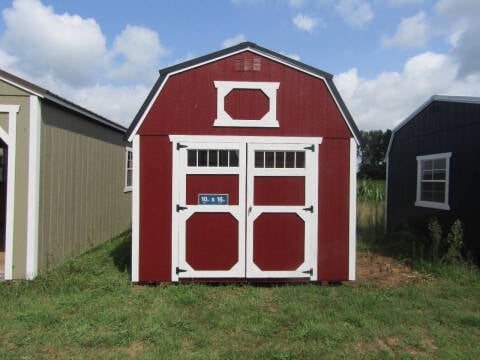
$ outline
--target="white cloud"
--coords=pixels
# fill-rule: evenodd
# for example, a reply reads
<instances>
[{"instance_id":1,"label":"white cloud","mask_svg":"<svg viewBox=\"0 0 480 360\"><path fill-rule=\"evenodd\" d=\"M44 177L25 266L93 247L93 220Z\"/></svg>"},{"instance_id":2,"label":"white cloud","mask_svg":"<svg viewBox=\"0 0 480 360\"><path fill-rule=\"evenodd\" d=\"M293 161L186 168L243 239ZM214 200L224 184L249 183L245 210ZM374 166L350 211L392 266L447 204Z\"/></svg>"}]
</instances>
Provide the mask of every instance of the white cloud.
<instances>
[{"instance_id":1,"label":"white cloud","mask_svg":"<svg viewBox=\"0 0 480 360\"><path fill-rule=\"evenodd\" d=\"M72 84L86 84L94 82L106 59L106 41L99 26L94 19L84 19L76 15L64 14L55 14L52 7L45 6L38 0L14 0L11 8L4 9L3 14L6 26L6 30L0 41L3 50L18 58L18 66L39 77L46 70Z\"/></svg>"},{"instance_id":2,"label":"white cloud","mask_svg":"<svg viewBox=\"0 0 480 360\"><path fill-rule=\"evenodd\" d=\"M439 0L435 8L437 13L445 22L444 27L447 29L446 34L448 40L454 47L453 54L459 63L460 67L458 77L465 77L476 73L480 71L480 63L478 60L480 57L480 43L478 40L480 37L480 1L474 0Z\"/></svg>"},{"instance_id":3,"label":"white cloud","mask_svg":"<svg viewBox=\"0 0 480 360\"><path fill-rule=\"evenodd\" d=\"M315 27L317 26L318 22L318 20L310 16L302 14L299 14L293 18L293 22L296 26L298 28L303 31L312 32Z\"/></svg>"},{"instance_id":4,"label":"white cloud","mask_svg":"<svg viewBox=\"0 0 480 360\"><path fill-rule=\"evenodd\" d=\"M422 11L411 17L403 18L397 27L396 32L393 37L385 37L381 40L383 45L389 47L394 47L411 48L424 46L428 40L428 28L425 13Z\"/></svg>"},{"instance_id":5,"label":"white cloud","mask_svg":"<svg viewBox=\"0 0 480 360\"><path fill-rule=\"evenodd\" d=\"M459 65L452 56L430 52L425 52L409 59L401 72L383 72L373 79L360 78L356 67L338 75L334 80L337 86L360 129L368 130L373 129L385 129L394 127L434 94L474 96L480 96L480 89L478 85L480 78L480 73L469 76L459 80L457 76Z\"/></svg>"},{"instance_id":6,"label":"white cloud","mask_svg":"<svg viewBox=\"0 0 480 360\"><path fill-rule=\"evenodd\" d=\"M246 38L244 34L239 34L235 36L230 38L225 39L222 43L222 48L225 48L233 46L246 41Z\"/></svg>"},{"instance_id":7,"label":"white cloud","mask_svg":"<svg viewBox=\"0 0 480 360\"><path fill-rule=\"evenodd\" d=\"M369 22L374 18L374 14L371 8L369 3L365 0L340 0L336 6L336 9L340 14L343 18L345 22L352 26L360 28Z\"/></svg>"},{"instance_id":8,"label":"white cloud","mask_svg":"<svg viewBox=\"0 0 480 360\"><path fill-rule=\"evenodd\" d=\"M161 58L169 51L162 45L156 32L143 27L128 25L115 39L111 49L106 48L106 39L100 27L94 19L85 19L77 15L55 13L54 8L43 4L40 0L14 0L11 6L2 11L5 29L0 39L0 67L110 119L126 126L130 123L157 76ZM107 84L113 80L114 84Z\"/></svg>"},{"instance_id":9,"label":"white cloud","mask_svg":"<svg viewBox=\"0 0 480 360\"><path fill-rule=\"evenodd\" d=\"M116 37L110 55L113 59L122 62L119 64L114 64L112 69L109 72L109 78L146 83L150 83L157 73L160 63L160 58L168 55L169 51L161 44L157 33L149 29L143 27L127 25L121 34Z\"/></svg>"}]
</instances>

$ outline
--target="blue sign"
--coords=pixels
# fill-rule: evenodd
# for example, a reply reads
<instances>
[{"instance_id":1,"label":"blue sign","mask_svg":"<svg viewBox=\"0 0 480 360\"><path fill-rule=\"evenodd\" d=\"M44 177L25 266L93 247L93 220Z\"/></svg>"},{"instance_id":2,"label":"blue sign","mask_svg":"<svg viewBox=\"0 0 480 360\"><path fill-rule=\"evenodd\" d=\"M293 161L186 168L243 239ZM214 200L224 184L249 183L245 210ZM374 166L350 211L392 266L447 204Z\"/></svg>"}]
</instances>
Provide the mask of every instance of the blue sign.
<instances>
[{"instance_id":1,"label":"blue sign","mask_svg":"<svg viewBox=\"0 0 480 360\"><path fill-rule=\"evenodd\" d=\"M199 194L198 197L198 204L201 205L228 205L228 194Z\"/></svg>"}]
</instances>

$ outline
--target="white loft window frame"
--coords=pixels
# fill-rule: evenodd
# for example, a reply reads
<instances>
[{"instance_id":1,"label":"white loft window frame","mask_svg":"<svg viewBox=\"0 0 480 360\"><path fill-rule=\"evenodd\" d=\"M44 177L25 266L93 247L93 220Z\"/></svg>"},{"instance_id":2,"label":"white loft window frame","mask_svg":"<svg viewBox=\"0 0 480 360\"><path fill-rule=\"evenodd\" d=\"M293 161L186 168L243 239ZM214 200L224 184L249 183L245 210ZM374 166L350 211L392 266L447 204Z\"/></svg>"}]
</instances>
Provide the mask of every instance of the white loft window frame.
<instances>
[{"instance_id":1,"label":"white loft window frame","mask_svg":"<svg viewBox=\"0 0 480 360\"><path fill-rule=\"evenodd\" d=\"M279 123L276 117L276 108L277 110L276 99L277 91L280 85L280 82L252 82L230 81L214 81L214 84L217 89L217 118L214 122L213 126L224 127L279 127ZM237 89L260 90L266 95L269 100L269 110L260 120L244 119L233 119L225 110L225 98L231 91Z\"/></svg>"},{"instance_id":2,"label":"white loft window frame","mask_svg":"<svg viewBox=\"0 0 480 360\"><path fill-rule=\"evenodd\" d=\"M450 160L452 153L448 152L449 153L442 153L418 156L416 157L417 161L417 186L415 206L425 207L446 210L450 210L449 201L449 184Z\"/></svg>"},{"instance_id":3,"label":"white loft window frame","mask_svg":"<svg viewBox=\"0 0 480 360\"><path fill-rule=\"evenodd\" d=\"M131 147L126 147L125 155L125 187L123 191L128 192L132 191L133 171L133 152Z\"/></svg>"}]
</instances>

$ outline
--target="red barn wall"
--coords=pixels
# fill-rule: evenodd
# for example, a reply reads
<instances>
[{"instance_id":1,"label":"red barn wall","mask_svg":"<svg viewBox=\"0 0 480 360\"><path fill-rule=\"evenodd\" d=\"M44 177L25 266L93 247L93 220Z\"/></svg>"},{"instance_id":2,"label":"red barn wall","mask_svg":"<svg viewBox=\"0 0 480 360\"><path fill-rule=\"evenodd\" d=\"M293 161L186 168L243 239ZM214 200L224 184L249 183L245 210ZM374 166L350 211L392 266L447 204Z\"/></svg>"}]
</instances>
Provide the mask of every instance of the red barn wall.
<instances>
[{"instance_id":1,"label":"red barn wall","mask_svg":"<svg viewBox=\"0 0 480 360\"><path fill-rule=\"evenodd\" d=\"M140 281L171 281L172 172L172 146L167 136L171 134L200 135L274 136L322 136L323 141L319 148L318 281L329 281L346 280L348 276L349 210L349 152L351 133L325 83L320 79L265 58L261 58L261 71L235 71L235 60L259 58L261 56L248 51L170 76L138 131L141 139L140 146ZM280 124L280 128L248 128L212 127L217 115L217 91L212 82L219 81L256 81L279 82L280 86L277 92L277 118Z\"/></svg>"}]
</instances>

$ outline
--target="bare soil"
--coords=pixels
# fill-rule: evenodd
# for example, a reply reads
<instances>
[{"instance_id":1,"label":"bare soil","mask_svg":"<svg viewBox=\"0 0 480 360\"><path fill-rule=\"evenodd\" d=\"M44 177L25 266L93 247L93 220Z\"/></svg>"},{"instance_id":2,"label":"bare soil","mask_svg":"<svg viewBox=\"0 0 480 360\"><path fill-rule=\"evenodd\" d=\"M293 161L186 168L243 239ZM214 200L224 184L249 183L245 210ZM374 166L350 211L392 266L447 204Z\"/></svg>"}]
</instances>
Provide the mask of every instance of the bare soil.
<instances>
[{"instance_id":1,"label":"bare soil","mask_svg":"<svg viewBox=\"0 0 480 360\"><path fill-rule=\"evenodd\" d=\"M366 284L377 287L384 286L393 286L415 282L430 280L432 276L428 275L422 274L414 270L408 265L396 259L373 252L368 251L366 252L357 252L356 277L356 281L350 283L352 286Z\"/></svg>"}]
</instances>

